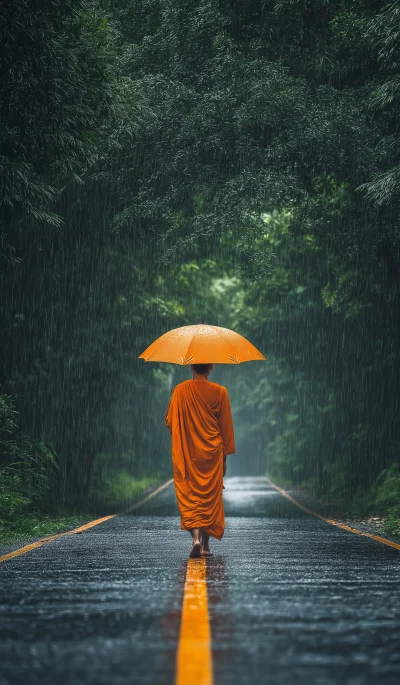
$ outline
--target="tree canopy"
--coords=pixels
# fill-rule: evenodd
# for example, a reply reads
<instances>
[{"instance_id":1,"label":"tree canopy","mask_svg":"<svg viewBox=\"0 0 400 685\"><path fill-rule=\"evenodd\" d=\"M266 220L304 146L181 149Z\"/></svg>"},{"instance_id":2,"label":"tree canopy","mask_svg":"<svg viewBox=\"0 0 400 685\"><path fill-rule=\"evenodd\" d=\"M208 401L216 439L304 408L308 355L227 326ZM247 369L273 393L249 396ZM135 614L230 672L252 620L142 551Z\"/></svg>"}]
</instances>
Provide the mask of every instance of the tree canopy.
<instances>
[{"instance_id":1,"label":"tree canopy","mask_svg":"<svg viewBox=\"0 0 400 685\"><path fill-rule=\"evenodd\" d=\"M29 435L39 464L53 464L49 485L68 506L102 506L102 483L119 475L160 477L169 472L168 441L162 421L172 384L181 378L179 370L142 364L136 356L164 330L202 319L236 329L250 338L268 356L267 364L219 372L231 389L241 455L256 454L257 468L293 482L310 482L319 492L351 497L362 488L368 490L384 470L397 468L399 457L399 356L400 238L398 218L400 188L398 2L310 0L243 1L221 0L73 0L5 4L0 46L1 287L1 383L5 425L1 462L4 475L16 459L11 443L25 450Z\"/></svg>"}]
</instances>

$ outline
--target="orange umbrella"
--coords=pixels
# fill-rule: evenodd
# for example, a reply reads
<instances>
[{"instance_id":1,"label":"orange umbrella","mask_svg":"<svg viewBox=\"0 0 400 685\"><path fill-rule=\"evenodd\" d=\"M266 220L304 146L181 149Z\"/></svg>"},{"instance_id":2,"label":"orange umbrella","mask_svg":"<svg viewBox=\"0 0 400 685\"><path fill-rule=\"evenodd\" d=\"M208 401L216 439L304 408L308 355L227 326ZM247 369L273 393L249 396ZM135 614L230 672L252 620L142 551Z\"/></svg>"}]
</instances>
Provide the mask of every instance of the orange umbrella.
<instances>
[{"instance_id":1,"label":"orange umbrella","mask_svg":"<svg viewBox=\"0 0 400 685\"><path fill-rule=\"evenodd\" d=\"M216 326L202 324L187 326L174 329L162 335L149 346L139 357L147 361L173 363L183 365L211 363L239 364L243 362L254 360L266 360L265 356L260 352L248 341L242 336L232 330Z\"/></svg>"}]
</instances>

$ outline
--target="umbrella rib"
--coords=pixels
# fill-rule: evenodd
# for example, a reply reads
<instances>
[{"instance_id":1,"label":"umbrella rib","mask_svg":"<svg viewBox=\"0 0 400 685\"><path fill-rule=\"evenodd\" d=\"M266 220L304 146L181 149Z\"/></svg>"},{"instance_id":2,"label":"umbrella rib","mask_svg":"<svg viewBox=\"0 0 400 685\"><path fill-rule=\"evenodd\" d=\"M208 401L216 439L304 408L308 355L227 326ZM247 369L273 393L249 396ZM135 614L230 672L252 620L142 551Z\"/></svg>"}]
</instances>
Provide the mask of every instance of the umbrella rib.
<instances>
[{"instance_id":1,"label":"umbrella rib","mask_svg":"<svg viewBox=\"0 0 400 685\"><path fill-rule=\"evenodd\" d=\"M221 338L222 336L227 345L229 351L229 342L228 338L225 334L225 329L222 329L222 326L221 328L222 330L220 332ZM238 362L232 362L237 364L241 362L240 361Z\"/></svg>"},{"instance_id":2,"label":"umbrella rib","mask_svg":"<svg viewBox=\"0 0 400 685\"><path fill-rule=\"evenodd\" d=\"M152 361L153 357L157 354L158 350L162 347L165 341L165 339L168 339L173 332L179 329L173 329L170 331L168 331L150 345L151 348L154 344L154 346L148 358L147 359L142 355L141 354L139 358L144 358L146 362L147 361ZM169 362L172 363L180 363L178 362ZM189 328L189 326L185 327L183 328ZM158 343L157 345L155 344Z\"/></svg>"},{"instance_id":3,"label":"umbrella rib","mask_svg":"<svg viewBox=\"0 0 400 685\"><path fill-rule=\"evenodd\" d=\"M150 357L149 355L149 360L151 360L151 359L164 342L165 337L168 336L168 332L166 332L155 341L151 344L151 346L155 345L154 349L151 352ZM139 358L141 357L145 359L146 362L147 360L143 356L146 351L145 349L145 351ZM158 342L156 346L155 343Z\"/></svg>"},{"instance_id":4,"label":"umbrella rib","mask_svg":"<svg viewBox=\"0 0 400 685\"><path fill-rule=\"evenodd\" d=\"M187 348L185 352L184 359L187 359L188 357L190 347L194 341L196 335L198 331L196 330L189 341Z\"/></svg>"},{"instance_id":5,"label":"umbrella rib","mask_svg":"<svg viewBox=\"0 0 400 685\"><path fill-rule=\"evenodd\" d=\"M235 333L245 340L247 344L249 344L258 355L261 355L257 358L253 359L248 359L242 361L244 362L238 362L241 363L248 361L257 361L266 360L266 357L251 342L242 336L235 331L232 331ZM222 333L223 337L225 334L223 331ZM228 329L224 329L224 331L226 330L230 330Z\"/></svg>"},{"instance_id":6,"label":"umbrella rib","mask_svg":"<svg viewBox=\"0 0 400 685\"><path fill-rule=\"evenodd\" d=\"M182 365L186 365L184 363L188 356L189 349L192 343L196 333L194 333L191 338L190 338L186 349L184 353L183 358Z\"/></svg>"},{"instance_id":7,"label":"umbrella rib","mask_svg":"<svg viewBox=\"0 0 400 685\"><path fill-rule=\"evenodd\" d=\"M198 332L199 331L196 331L191 340L186 351L186 359L188 356L191 345L195 343L195 338ZM224 335L223 340L223 341L227 347L227 355L229 355L229 342ZM206 363L219 363L217 362L213 362L212 358ZM218 338L221 334L220 330L218 331Z\"/></svg>"}]
</instances>

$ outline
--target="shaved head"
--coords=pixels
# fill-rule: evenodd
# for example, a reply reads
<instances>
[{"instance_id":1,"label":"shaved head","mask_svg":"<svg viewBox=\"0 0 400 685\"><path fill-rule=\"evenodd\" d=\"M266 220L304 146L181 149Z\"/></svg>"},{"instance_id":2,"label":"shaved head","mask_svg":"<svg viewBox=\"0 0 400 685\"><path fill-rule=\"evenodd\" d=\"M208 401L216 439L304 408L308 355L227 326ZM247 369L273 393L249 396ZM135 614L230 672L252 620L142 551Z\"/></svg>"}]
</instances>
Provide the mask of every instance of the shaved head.
<instances>
[{"instance_id":1,"label":"shaved head","mask_svg":"<svg viewBox=\"0 0 400 685\"><path fill-rule=\"evenodd\" d=\"M191 369L196 373L200 375L205 375L209 373L212 369L213 368L213 364L209 363L211 364L193 364L191 365Z\"/></svg>"}]
</instances>

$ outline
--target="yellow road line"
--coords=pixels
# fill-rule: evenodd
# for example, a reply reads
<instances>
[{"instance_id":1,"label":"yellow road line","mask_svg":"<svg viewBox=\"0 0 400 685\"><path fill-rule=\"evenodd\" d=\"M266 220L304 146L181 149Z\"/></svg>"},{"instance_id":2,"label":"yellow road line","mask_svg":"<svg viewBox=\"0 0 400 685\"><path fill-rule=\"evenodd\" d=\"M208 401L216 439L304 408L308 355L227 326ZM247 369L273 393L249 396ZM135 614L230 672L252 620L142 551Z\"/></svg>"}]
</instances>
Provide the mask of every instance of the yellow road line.
<instances>
[{"instance_id":1,"label":"yellow road line","mask_svg":"<svg viewBox=\"0 0 400 685\"><path fill-rule=\"evenodd\" d=\"M43 538L37 541L2 556L0 556L0 563L21 555L38 548L50 542L65 536L84 532L84 531L105 521L115 517L117 515L113 514L90 522L73 530L67 531Z\"/></svg>"},{"instance_id":2,"label":"yellow road line","mask_svg":"<svg viewBox=\"0 0 400 685\"><path fill-rule=\"evenodd\" d=\"M177 656L176 685L213 685L212 655L211 648L211 635L209 619L206 577L206 558L188 560L187 571L184 593L180 633Z\"/></svg>"},{"instance_id":3,"label":"yellow road line","mask_svg":"<svg viewBox=\"0 0 400 685\"><path fill-rule=\"evenodd\" d=\"M280 493L280 494L306 513L320 519L329 524L358 535L369 538L398 550L400 550L400 544L387 539L349 526L338 522L332 519L328 519L304 506L294 498L285 490L279 487L268 478L266 477L268 484Z\"/></svg>"},{"instance_id":4,"label":"yellow road line","mask_svg":"<svg viewBox=\"0 0 400 685\"><path fill-rule=\"evenodd\" d=\"M171 479L165 483L158 488L143 499L136 503L128 509L121 513L123 513L123 514L132 512L146 503L162 491L171 485L174 481L175 480Z\"/></svg>"},{"instance_id":5,"label":"yellow road line","mask_svg":"<svg viewBox=\"0 0 400 685\"><path fill-rule=\"evenodd\" d=\"M65 536L82 533L89 529L115 517L120 514L113 514L89 522L77 528L46 537L2 556L0 556L0 563L21 555L38 548L50 542ZM172 483L173 478L159 487L143 499L133 505L134 506L122 513L127 513L138 508L162 491Z\"/></svg>"}]
</instances>

